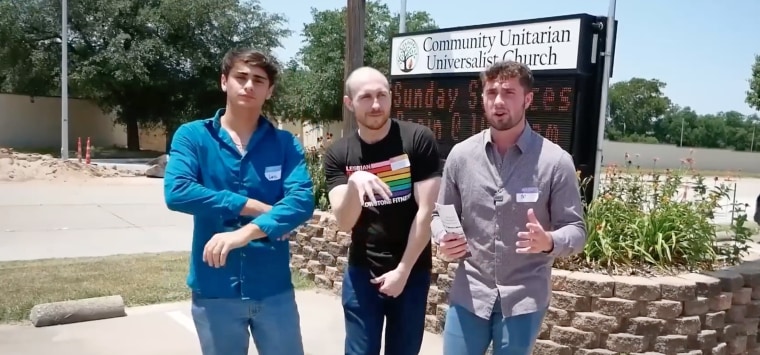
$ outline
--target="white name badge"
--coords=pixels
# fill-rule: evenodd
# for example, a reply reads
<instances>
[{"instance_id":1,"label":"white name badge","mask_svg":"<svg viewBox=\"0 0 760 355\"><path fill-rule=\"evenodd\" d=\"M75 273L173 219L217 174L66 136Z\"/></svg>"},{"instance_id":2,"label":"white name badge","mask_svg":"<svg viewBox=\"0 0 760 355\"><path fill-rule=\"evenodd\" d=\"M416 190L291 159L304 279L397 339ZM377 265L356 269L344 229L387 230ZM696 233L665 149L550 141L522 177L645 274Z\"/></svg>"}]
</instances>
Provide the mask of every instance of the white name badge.
<instances>
[{"instance_id":1,"label":"white name badge","mask_svg":"<svg viewBox=\"0 0 760 355\"><path fill-rule=\"evenodd\" d=\"M523 188L520 193L517 194L516 199L517 203L536 203L539 197L539 192L537 188Z\"/></svg>"},{"instance_id":2,"label":"white name badge","mask_svg":"<svg viewBox=\"0 0 760 355\"><path fill-rule=\"evenodd\" d=\"M265 178L269 181L276 181L281 179L281 166L279 165L277 166L272 166L266 167L264 172Z\"/></svg>"},{"instance_id":3,"label":"white name badge","mask_svg":"<svg viewBox=\"0 0 760 355\"><path fill-rule=\"evenodd\" d=\"M391 169L394 170L399 170L405 168L410 167L410 161L407 155L406 154L402 154L402 155L395 157L391 159L390 160Z\"/></svg>"}]
</instances>

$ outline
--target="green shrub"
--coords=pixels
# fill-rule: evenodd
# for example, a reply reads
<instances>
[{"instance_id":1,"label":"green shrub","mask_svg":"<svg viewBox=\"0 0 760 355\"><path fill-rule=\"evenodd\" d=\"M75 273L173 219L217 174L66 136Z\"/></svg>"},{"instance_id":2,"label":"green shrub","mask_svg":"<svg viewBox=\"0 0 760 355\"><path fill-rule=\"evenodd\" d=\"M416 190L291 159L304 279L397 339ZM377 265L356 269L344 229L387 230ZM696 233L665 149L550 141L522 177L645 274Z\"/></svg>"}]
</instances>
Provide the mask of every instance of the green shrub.
<instances>
[{"instance_id":1,"label":"green shrub","mask_svg":"<svg viewBox=\"0 0 760 355\"><path fill-rule=\"evenodd\" d=\"M734 187L716 177L711 183L692 168L693 159L687 158L682 169L658 172L655 159L651 169L635 166L626 156L628 163L623 168L608 166L603 174L599 195L586 205L587 244L579 256L557 260L556 266L562 268L603 270L616 273L684 271L708 270L720 265L737 263L748 249L747 242L753 232L746 226L747 219L746 206L731 202L726 206L721 204L728 200L735 202ZM716 236L718 228L712 220L717 212L722 209L731 215L730 233L733 237L732 242L718 243ZM582 189L586 189L591 181L589 177L581 182Z\"/></svg>"},{"instance_id":2,"label":"green shrub","mask_svg":"<svg viewBox=\"0 0 760 355\"><path fill-rule=\"evenodd\" d=\"M323 163L323 149L310 148L305 151L305 159L313 184L315 203L315 208L324 211L328 211L330 207Z\"/></svg>"}]
</instances>

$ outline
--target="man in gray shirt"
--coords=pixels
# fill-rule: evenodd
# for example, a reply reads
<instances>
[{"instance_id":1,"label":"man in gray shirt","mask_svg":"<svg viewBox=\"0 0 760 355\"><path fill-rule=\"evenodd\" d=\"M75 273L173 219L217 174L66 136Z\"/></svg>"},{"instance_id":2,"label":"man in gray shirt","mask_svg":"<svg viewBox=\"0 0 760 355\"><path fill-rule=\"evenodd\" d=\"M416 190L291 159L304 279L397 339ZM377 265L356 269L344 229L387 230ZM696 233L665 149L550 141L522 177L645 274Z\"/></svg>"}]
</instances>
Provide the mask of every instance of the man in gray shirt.
<instances>
[{"instance_id":1,"label":"man in gray shirt","mask_svg":"<svg viewBox=\"0 0 760 355\"><path fill-rule=\"evenodd\" d=\"M483 355L493 340L493 355L529 355L531 351L550 301L550 276L554 258L572 255L582 251L586 235L583 210L575 167L571 156L557 145L534 132L526 122L525 110L533 100L533 75L525 64L509 61L496 63L482 73L484 113L491 127L455 145L446 159L438 201L442 205L453 205L460 216L464 235L446 234L440 216L435 214L431 224L434 242L439 243L439 252L446 259L460 261L449 295L450 304L444 328L444 355Z\"/></svg>"}]
</instances>

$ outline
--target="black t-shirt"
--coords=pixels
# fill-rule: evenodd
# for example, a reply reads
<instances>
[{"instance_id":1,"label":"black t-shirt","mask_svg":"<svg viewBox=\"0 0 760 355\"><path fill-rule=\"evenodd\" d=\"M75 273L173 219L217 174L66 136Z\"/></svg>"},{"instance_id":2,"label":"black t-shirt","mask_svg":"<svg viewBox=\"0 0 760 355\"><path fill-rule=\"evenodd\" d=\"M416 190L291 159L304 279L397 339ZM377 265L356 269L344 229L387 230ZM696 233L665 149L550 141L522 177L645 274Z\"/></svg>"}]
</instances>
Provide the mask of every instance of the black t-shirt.
<instances>
[{"instance_id":1,"label":"black t-shirt","mask_svg":"<svg viewBox=\"0 0 760 355\"><path fill-rule=\"evenodd\" d=\"M391 201L385 201L379 196L374 204L366 199L359 218L352 230L352 241L349 251L349 265L368 267L378 276L395 268L401 260L407 245L409 233L418 208L414 195L413 184L433 177L440 177L442 168L437 143L430 128L415 123L392 119L390 131L386 137L372 145L363 141L356 132L335 142L327 149L324 159L324 167L328 191L339 185L347 184L348 176L354 171L362 170L374 173L390 186L392 192ZM418 258L412 269L416 270L431 270L431 247L429 243Z\"/></svg>"}]
</instances>

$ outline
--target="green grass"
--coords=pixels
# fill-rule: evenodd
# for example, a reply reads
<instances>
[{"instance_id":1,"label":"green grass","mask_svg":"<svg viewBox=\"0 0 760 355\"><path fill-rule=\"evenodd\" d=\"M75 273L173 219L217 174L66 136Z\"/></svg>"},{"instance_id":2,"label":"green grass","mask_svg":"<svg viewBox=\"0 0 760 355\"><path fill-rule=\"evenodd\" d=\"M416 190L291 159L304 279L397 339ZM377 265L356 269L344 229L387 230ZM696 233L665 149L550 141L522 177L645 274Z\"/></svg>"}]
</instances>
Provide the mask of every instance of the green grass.
<instances>
[{"instance_id":1,"label":"green grass","mask_svg":"<svg viewBox=\"0 0 760 355\"><path fill-rule=\"evenodd\" d=\"M167 253L122 255L104 257L70 258L0 262L0 323L13 323L28 320L30 309L36 304L113 295L122 295L127 306L137 306L188 300L190 294L185 282L188 264L188 252L167 252ZM293 282L297 289L311 288L313 283L297 274L293 274Z\"/></svg>"}]
</instances>

